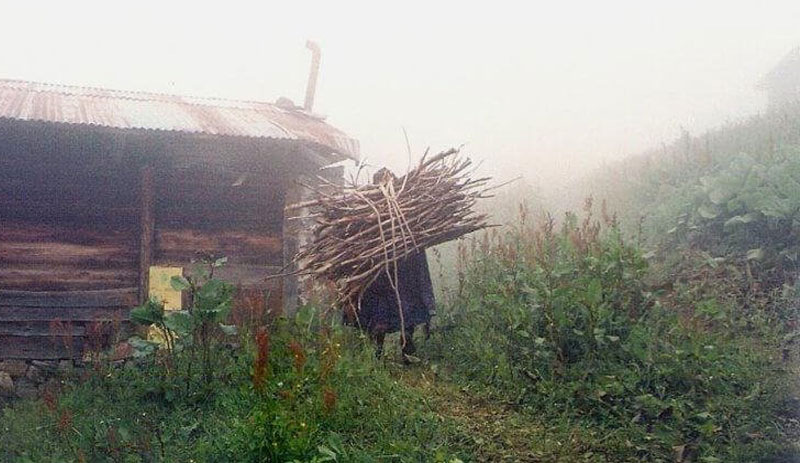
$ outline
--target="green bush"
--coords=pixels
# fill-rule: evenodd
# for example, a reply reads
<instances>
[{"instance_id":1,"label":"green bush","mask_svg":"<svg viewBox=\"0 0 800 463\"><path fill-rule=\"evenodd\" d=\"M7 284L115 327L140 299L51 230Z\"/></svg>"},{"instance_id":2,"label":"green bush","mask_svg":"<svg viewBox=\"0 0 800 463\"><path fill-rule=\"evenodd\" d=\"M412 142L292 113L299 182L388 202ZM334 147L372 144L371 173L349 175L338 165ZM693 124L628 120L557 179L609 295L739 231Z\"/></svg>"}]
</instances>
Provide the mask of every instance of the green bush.
<instances>
[{"instance_id":1,"label":"green bush","mask_svg":"<svg viewBox=\"0 0 800 463\"><path fill-rule=\"evenodd\" d=\"M456 327L481 326L487 329L474 333L476 338L459 338L455 342L464 349L450 349L462 352L475 352L468 344L482 345L480 338L491 333L500 336L490 342L497 360L480 358L468 362L476 375L501 382L515 382L522 377L555 378L569 365L591 357L619 355L621 342L630 334L631 323L643 315L650 303L651 295L645 292L641 280L647 265L639 253L625 244L613 218L593 219L589 200L585 220L569 213L558 231L552 218L546 217L540 227L531 227L524 224L505 235L493 234L467 258L467 279L463 281L453 310L443 312L439 323ZM508 363L516 368L503 368L500 363Z\"/></svg>"},{"instance_id":2,"label":"green bush","mask_svg":"<svg viewBox=\"0 0 800 463\"><path fill-rule=\"evenodd\" d=\"M375 358L371 347L361 344L364 340L335 322L322 320L312 308L306 307L298 313L296 322L276 329L270 340L270 366L266 374L268 378L261 387L248 388L253 399L238 403L244 406L228 434L222 439L219 451L223 461L311 461L374 461L377 455L394 455L404 461L428 461L437 454L442 461L450 461L463 438L454 427L423 407L423 399L419 393L398 382Z\"/></svg>"},{"instance_id":3,"label":"green bush","mask_svg":"<svg viewBox=\"0 0 800 463\"><path fill-rule=\"evenodd\" d=\"M757 116L692 137L687 133L672 143L609 165L575 184L568 192L573 197L563 201L573 205L585 195L593 194L614 204L627 231L638 234L660 260L673 260L686 250L705 252L711 257L748 268L764 290L771 290L791 281L798 271L800 189L800 106Z\"/></svg>"},{"instance_id":4,"label":"green bush","mask_svg":"<svg viewBox=\"0 0 800 463\"><path fill-rule=\"evenodd\" d=\"M440 328L427 347L432 359L474 388L484 388L487 395L504 398L529 411L549 426L556 438L568 441L577 433L586 437L595 432L604 437L587 437L586 450L595 455L614 455L607 461L756 461L794 451L781 420L790 404L788 366L779 362L778 350L766 340L738 336L707 321L719 315L711 298L696 303L690 310L666 309L642 282L648 268L638 249L625 243L614 219L593 220L589 208L583 221L569 214L558 232L549 218L535 228L524 223L504 236L497 234L473 248L458 297L440 313Z\"/></svg>"},{"instance_id":5,"label":"green bush","mask_svg":"<svg viewBox=\"0 0 800 463\"><path fill-rule=\"evenodd\" d=\"M453 424L430 411L419 392L397 381L384 366L376 361L371 347L351 331L342 329L338 323L321 321L317 312L308 306L292 319L278 319L273 326L261 330L254 338L242 338L240 349L213 345L214 372L209 381L187 389L183 373L191 359L190 349L176 349L172 356L145 356L124 366L85 371L83 378L65 378L63 386L51 388L40 401L21 401L2 410L0 417L0 461L29 462L135 462L186 461L210 462L373 461L387 454L400 461L457 461L456 454L469 453L468 441Z\"/></svg>"}]
</instances>

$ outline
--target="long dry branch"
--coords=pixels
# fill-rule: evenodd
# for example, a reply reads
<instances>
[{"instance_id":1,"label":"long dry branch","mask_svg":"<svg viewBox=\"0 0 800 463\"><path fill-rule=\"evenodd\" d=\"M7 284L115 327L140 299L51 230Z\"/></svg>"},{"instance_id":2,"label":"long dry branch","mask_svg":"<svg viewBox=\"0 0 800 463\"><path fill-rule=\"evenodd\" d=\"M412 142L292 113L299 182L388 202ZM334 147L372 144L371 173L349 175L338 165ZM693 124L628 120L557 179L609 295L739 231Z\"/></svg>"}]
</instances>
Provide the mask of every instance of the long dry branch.
<instances>
[{"instance_id":1,"label":"long dry branch","mask_svg":"<svg viewBox=\"0 0 800 463\"><path fill-rule=\"evenodd\" d=\"M386 176L375 183L360 185L337 185L325 181L322 188L307 187L314 193L314 199L289 206L288 210L310 209L310 214L295 218L311 219L314 223L313 239L296 256L297 274L306 274L332 281L336 284L338 301L348 304L355 310L365 289L383 273L388 274L396 291L396 266L398 261L409 255L489 226L486 215L474 212L475 203L493 188L486 187L491 179L487 177L473 178L474 166L468 158L461 157L458 150L453 149L431 156L424 155L417 166L401 177Z\"/></svg>"}]
</instances>

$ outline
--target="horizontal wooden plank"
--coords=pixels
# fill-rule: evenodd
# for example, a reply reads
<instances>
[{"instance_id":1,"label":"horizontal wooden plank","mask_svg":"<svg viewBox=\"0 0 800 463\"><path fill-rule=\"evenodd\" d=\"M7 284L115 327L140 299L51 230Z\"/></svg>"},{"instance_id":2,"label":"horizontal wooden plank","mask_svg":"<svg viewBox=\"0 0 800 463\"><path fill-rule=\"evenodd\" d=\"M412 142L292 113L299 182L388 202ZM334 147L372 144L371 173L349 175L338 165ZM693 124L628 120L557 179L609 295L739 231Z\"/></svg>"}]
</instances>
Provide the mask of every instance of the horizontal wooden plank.
<instances>
[{"instance_id":1,"label":"horizontal wooden plank","mask_svg":"<svg viewBox=\"0 0 800 463\"><path fill-rule=\"evenodd\" d=\"M252 175L244 174L235 174L224 179L216 179L212 182L204 182L195 180L181 179L176 181L166 180L160 182L160 196L163 200L184 203L199 201L210 202L237 200L258 204L282 203L284 196L284 184L280 183L255 183L256 179Z\"/></svg>"},{"instance_id":2,"label":"horizontal wooden plank","mask_svg":"<svg viewBox=\"0 0 800 463\"><path fill-rule=\"evenodd\" d=\"M195 167L187 168L175 168L157 171L157 177L164 193L169 193L168 187L174 186L186 189L206 185L210 185L249 189L266 189L282 191L285 180L279 171L270 176L263 172L250 172L245 165L241 170L233 170L222 168L218 165L210 166L195 165Z\"/></svg>"},{"instance_id":3,"label":"horizontal wooden plank","mask_svg":"<svg viewBox=\"0 0 800 463\"><path fill-rule=\"evenodd\" d=\"M188 208L177 206L173 208L156 207L157 227L174 229L190 227L194 229L205 230L231 230L231 229L252 231L275 232L279 231L282 227L284 215L283 211L273 210L268 211L250 210L235 205L231 205L226 208L215 210Z\"/></svg>"},{"instance_id":4,"label":"horizontal wooden plank","mask_svg":"<svg viewBox=\"0 0 800 463\"><path fill-rule=\"evenodd\" d=\"M90 246L109 246L128 247L136 244L136 230L127 228L115 229L101 228L79 224L72 224L44 223L24 221L14 221L4 216L3 225L0 229L0 242L30 243L53 242Z\"/></svg>"},{"instance_id":5,"label":"horizontal wooden plank","mask_svg":"<svg viewBox=\"0 0 800 463\"><path fill-rule=\"evenodd\" d=\"M9 306L0 306L0 324L8 322L21 322L34 321L47 322L58 320L70 322L110 321L108 322L127 321L130 317L130 308L126 307L122 308L118 307L114 308L102 307L73 307L65 308L43 307Z\"/></svg>"},{"instance_id":6,"label":"horizontal wooden plank","mask_svg":"<svg viewBox=\"0 0 800 463\"><path fill-rule=\"evenodd\" d=\"M258 232L239 230L222 230L216 231L188 229L171 229L162 227L156 231L156 247L155 256L156 260L171 262L188 262L195 257L198 251L210 252L216 255L227 256L233 262L236 258L241 257L238 261L242 263L259 264L269 264L282 262L282 240L279 234L275 233Z\"/></svg>"},{"instance_id":7,"label":"horizontal wooden plank","mask_svg":"<svg viewBox=\"0 0 800 463\"><path fill-rule=\"evenodd\" d=\"M0 281L0 286L7 290L13 291L32 292L74 292L81 291L86 292L129 288L131 285L136 283L135 280L128 279L116 282L87 280L71 280L49 279L47 280L10 280L7 282Z\"/></svg>"},{"instance_id":8,"label":"horizontal wooden plank","mask_svg":"<svg viewBox=\"0 0 800 463\"><path fill-rule=\"evenodd\" d=\"M38 359L42 360L63 359L72 357L77 358L81 356L85 338L77 337L52 338L54 337L0 335L0 359Z\"/></svg>"},{"instance_id":9,"label":"horizontal wooden plank","mask_svg":"<svg viewBox=\"0 0 800 463\"><path fill-rule=\"evenodd\" d=\"M276 266L282 263L282 254L278 253L255 255L232 255L228 253L220 252L214 252L215 255L223 256L228 258L228 263L232 265L236 264L257 266ZM192 261L197 259L198 255L196 250L175 250L173 251L161 251L156 254L156 262L160 265L164 265L187 266Z\"/></svg>"},{"instance_id":10,"label":"horizontal wooden plank","mask_svg":"<svg viewBox=\"0 0 800 463\"><path fill-rule=\"evenodd\" d=\"M71 291L95 289L94 290L132 287L136 285L138 274L134 268L110 269L86 269L78 267L71 268L55 267L43 265L32 268L21 268L17 267L7 268L0 268L0 287L9 290L42 291Z\"/></svg>"},{"instance_id":11,"label":"horizontal wooden plank","mask_svg":"<svg viewBox=\"0 0 800 463\"><path fill-rule=\"evenodd\" d=\"M57 178L50 176L46 182L39 181L41 173L31 177L20 176L18 173L0 183L0 200L7 199L22 199L33 202L42 201L47 202L56 199L62 201L77 201L89 199L105 204L122 204L129 203L135 200L136 194L137 178L126 178L127 173L120 173L116 176L104 177L106 178L86 175L83 179L78 175L70 174Z\"/></svg>"},{"instance_id":12,"label":"horizontal wooden plank","mask_svg":"<svg viewBox=\"0 0 800 463\"><path fill-rule=\"evenodd\" d=\"M6 240L2 240L2 248L0 248L0 257L21 259L25 257L43 259L65 259L69 260L86 259L103 259L124 258L129 259L134 255L132 242L126 246L127 243L96 245L79 244L54 241L23 242Z\"/></svg>"},{"instance_id":13,"label":"horizontal wooden plank","mask_svg":"<svg viewBox=\"0 0 800 463\"><path fill-rule=\"evenodd\" d=\"M86 331L85 324L70 324L70 327L58 328L52 326L51 322L44 321L34 322L27 321L25 322L16 322L2 321L0 324L0 336L24 336L29 337L33 336L46 337L53 335L61 335L68 333L73 336L84 336Z\"/></svg>"},{"instance_id":14,"label":"horizontal wooden plank","mask_svg":"<svg viewBox=\"0 0 800 463\"><path fill-rule=\"evenodd\" d=\"M242 286L252 286L263 287L274 286L279 279L272 278L268 280L269 277L280 272L281 267L275 266L247 265L226 265L215 270L214 277L223 280L228 281L234 284Z\"/></svg>"},{"instance_id":15,"label":"horizontal wooden plank","mask_svg":"<svg viewBox=\"0 0 800 463\"><path fill-rule=\"evenodd\" d=\"M0 290L0 306L35 307L118 307L135 306L137 299L138 289L134 287L105 290L87 291L44 291L40 292L28 291Z\"/></svg>"},{"instance_id":16,"label":"horizontal wooden plank","mask_svg":"<svg viewBox=\"0 0 800 463\"><path fill-rule=\"evenodd\" d=\"M115 182L119 185L135 185L136 179L131 177L128 171L123 171L124 166L118 165L91 165L90 160L82 159L78 162L53 163L43 164L41 160L28 158L8 159L0 158L0 180L4 180L9 183L9 187L24 188L34 191L42 191L62 186L67 187L70 181L84 189L111 185ZM111 170L103 172L99 169L104 167Z\"/></svg>"},{"instance_id":17,"label":"horizontal wooden plank","mask_svg":"<svg viewBox=\"0 0 800 463\"><path fill-rule=\"evenodd\" d=\"M36 269L49 268L66 270L67 269L91 269L95 270L104 269L108 270L121 269L135 269L138 257L132 254L87 256L83 255L54 255L31 253L24 253L16 251L10 252L0 249L0 266L18 269ZM6 245L0 242L0 248Z\"/></svg>"},{"instance_id":18,"label":"horizontal wooden plank","mask_svg":"<svg viewBox=\"0 0 800 463\"><path fill-rule=\"evenodd\" d=\"M261 234L248 231L229 230L212 232L189 229L162 229L156 231L156 237L158 244L162 249L179 248L193 248L197 249L208 248L223 250L235 250L242 254L248 254L274 251L281 248L281 240L280 236Z\"/></svg>"},{"instance_id":19,"label":"horizontal wooden plank","mask_svg":"<svg viewBox=\"0 0 800 463\"><path fill-rule=\"evenodd\" d=\"M90 336L102 339L112 338L131 331L131 323L127 321L114 322L110 321L72 322L61 321L57 323L50 321L1 321L0 326L0 336L25 336L29 337L76 336L85 337Z\"/></svg>"},{"instance_id":20,"label":"horizontal wooden plank","mask_svg":"<svg viewBox=\"0 0 800 463\"><path fill-rule=\"evenodd\" d=\"M119 224L135 222L138 217L138 210L134 207L119 206L115 207L105 207L99 204L87 202L64 202L42 203L32 203L25 201L5 201L0 204L0 213L5 218L16 220L27 220L40 223L51 223L55 219L78 219L82 223L90 222L94 223L101 222L117 225Z\"/></svg>"}]
</instances>

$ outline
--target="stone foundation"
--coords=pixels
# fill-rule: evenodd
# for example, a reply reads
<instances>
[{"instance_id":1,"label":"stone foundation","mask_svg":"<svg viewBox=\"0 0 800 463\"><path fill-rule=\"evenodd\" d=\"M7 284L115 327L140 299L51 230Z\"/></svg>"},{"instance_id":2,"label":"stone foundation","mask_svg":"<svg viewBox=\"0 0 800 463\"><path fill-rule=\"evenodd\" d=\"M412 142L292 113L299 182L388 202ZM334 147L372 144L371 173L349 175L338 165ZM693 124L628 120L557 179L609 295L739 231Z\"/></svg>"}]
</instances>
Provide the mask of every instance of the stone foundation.
<instances>
[{"instance_id":1,"label":"stone foundation","mask_svg":"<svg viewBox=\"0 0 800 463\"><path fill-rule=\"evenodd\" d=\"M132 356L133 350L127 342L121 342L113 347L110 351L93 357L87 355L85 359L65 360L33 360L11 359L0 360L0 403L12 399L26 399L40 397L47 385L60 380L83 370L94 361L105 362L114 366L121 366Z\"/></svg>"},{"instance_id":2,"label":"stone foundation","mask_svg":"<svg viewBox=\"0 0 800 463\"><path fill-rule=\"evenodd\" d=\"M69 360L51 361L11 359L0 361L0 397L7 399L20 398L36 398L42 393L47 383L56 379L61 375L66 375L76 368L75 362Z\"/></svg>"}]
</instances>

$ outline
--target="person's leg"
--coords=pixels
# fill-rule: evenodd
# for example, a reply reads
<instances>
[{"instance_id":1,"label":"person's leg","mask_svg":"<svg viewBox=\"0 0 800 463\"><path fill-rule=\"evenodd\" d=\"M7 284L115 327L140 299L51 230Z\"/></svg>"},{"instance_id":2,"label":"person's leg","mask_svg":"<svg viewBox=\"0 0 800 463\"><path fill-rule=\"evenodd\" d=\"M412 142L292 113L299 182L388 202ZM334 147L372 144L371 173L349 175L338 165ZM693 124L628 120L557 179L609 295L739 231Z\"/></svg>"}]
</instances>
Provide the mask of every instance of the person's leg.
<instances>
[{"instance_id":1,"label":"person's leg","mask_svg":"<svg viewBox=\"0 0 800 463\"><path fill-rule=\"evenodd\" d=\"M413 355L416 351L415 344L414 346L413 338L415 326L407 327L405 331L406 338L406 342L404 346L402 346L402 353L405 355ZM401 341L402 344L402 338Z\"/></svg>"},{"instance_id":2,"label":"person's leg","mask_svg":"<svg viewBox=\"0 0 800 463\"><path fill-rule=\"evenodd\" d=\"M372 333L372 338L375 343L375 352L376 358L380 359L382 355L383 348L385 336L385 332L379 331L381 332Z\"/></svg>"}]
</instances>

